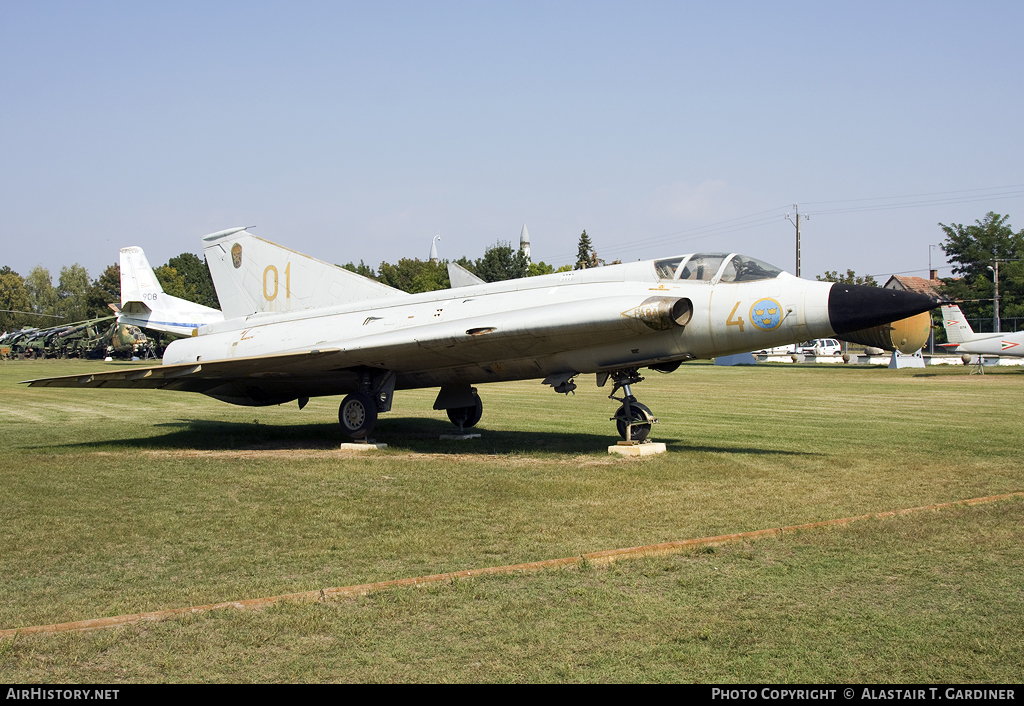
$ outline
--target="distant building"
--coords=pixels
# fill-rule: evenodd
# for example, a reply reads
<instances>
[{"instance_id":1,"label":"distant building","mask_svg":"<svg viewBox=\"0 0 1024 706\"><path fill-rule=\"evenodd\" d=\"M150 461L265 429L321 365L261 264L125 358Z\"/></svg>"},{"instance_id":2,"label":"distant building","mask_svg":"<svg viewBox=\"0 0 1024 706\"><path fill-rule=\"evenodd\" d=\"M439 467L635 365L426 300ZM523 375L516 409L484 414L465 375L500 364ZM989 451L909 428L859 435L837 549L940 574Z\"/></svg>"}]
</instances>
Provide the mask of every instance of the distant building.
<instances>
[{"instance_id":1,"label":"distant building","mask_svg":"<svg viewBox=\"0 0 1024 706\"><path fill-rule=\"evenodd\" d=\"M532 262L530 251L530 242L529 235L526 224L524 223L521 233L520 242L520 249L525 255L528 262Z\"/></svg>"},{"instance_id":2,"label":"distant building","mask_svg":"<svg viewBox=\"0 0 1024 706\"><path fill-rule=\"evenodd\" d=\"M894 275L884 284L884 288L905 291L920 293L935 298L942 298L939 287L943 284L941 280L936 278L928 279L917 277L911 277Z\"/></svg>"}]
</instances>

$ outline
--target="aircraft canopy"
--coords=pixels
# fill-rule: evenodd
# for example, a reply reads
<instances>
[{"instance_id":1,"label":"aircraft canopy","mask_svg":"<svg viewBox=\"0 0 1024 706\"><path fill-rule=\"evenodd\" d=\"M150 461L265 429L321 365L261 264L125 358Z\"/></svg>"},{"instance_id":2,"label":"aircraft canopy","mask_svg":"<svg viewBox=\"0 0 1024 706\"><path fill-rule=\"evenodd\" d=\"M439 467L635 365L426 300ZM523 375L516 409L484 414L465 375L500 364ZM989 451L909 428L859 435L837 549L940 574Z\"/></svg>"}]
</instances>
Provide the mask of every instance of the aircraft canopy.
<instances>
[{"instance_id":1,"label":"aircraft canopy","mask_svg":"<svg viewBox=\"0 0 1024 706\"><path fill-rule=\"evenodd\" d=\"M757 259L733 253L697 253L695 254L655 261L655 268L660 279L672 279L694 281L743 282L776 278L781 273L781 269Z\"/></svg>"}]
</instances>

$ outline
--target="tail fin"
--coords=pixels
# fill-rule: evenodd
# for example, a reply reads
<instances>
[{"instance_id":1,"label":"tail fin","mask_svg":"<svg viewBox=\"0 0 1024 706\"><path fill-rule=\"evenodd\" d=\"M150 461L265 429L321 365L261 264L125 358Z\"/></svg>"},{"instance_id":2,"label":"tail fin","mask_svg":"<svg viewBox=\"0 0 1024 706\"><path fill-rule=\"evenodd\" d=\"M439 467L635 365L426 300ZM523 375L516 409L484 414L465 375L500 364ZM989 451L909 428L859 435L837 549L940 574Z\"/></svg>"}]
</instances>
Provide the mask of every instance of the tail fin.
<instances>
[{"instance_id":1,"label":"tail fin","mask_svg":"<svg viewBox=\"0 0 1024 706\"><path fill-rule=\"evenodd\" d=\"M447 265L451 288L456 288L476 285L485 283L485 281L458 264L450 261Z\"/></svg>"},{"instance_id":2,"label":"tail fin","mask_svg":"<svg viewBox=\"0 0 1024 706\"><path fill-rule=\"evenodd\" d=\"M225 318L243 317L254 313L298 311L386 297L409 296L404 292L249 234L242 228L233 228L203 237L204 250Z\"/></svg>"},{"instance_id":3,"label":"tail fin","mask_svg":"<svg viewBox=\"0 0 1024 706\"><path fill-rule=\"evenodd\" d=\"M133 246L120 249L121 304L118 322L189 337L202 325L224 320L223 314L218 310L175 297L164 292L148 261L142 248Z\"/></svg>"},{"instance_id":4,"label":"tail fin","mask_svg":"<svg viewBox=\"0 0 1024 706\"><path fill-rule=\"evenodd\" d=\"M960 344L968 342L977 337L958 306L954 305L942 305L941 308L943 318L943 322L948 341L954 344Z\"/></svg>"}]
</instances>

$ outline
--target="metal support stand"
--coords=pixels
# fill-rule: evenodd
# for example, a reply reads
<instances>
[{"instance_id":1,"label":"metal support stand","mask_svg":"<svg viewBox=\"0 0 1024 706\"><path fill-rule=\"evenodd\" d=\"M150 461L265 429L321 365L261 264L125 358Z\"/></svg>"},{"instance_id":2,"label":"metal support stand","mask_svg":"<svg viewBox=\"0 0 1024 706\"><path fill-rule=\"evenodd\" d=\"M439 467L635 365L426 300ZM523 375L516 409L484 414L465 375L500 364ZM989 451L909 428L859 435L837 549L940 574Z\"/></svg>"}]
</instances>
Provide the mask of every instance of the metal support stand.
<instances>
[{"instance_id":1,"label":"metal support stand","mask_svg":"<svg viewBox=\"0 0 1024 706\"><path fill-rule=\"evenodd\" d=\"M645 411L641 410L643 419L634 421L633 412L633 405L640 405L632 394L631 385L636 384L644 380L636 368L610 372L610 374L614 382L613 389L608 398L622 403L624 414L626 444L633 444L633 426L642 426L656 423L657 419L648 414L649 410ZM615 397L616 392L621 388L624 393L623 398ZM611 417L610 421L619 421L618 417Z\"/></svg>"}]
</instances>

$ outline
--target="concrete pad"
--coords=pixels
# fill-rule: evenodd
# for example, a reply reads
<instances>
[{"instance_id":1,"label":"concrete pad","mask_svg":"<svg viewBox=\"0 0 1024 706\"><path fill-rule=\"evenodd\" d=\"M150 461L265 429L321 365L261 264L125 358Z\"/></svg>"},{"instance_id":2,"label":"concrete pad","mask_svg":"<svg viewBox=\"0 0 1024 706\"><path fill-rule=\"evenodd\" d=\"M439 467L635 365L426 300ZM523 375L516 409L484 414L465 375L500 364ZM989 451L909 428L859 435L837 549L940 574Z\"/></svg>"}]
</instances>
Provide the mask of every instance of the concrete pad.
<instances>
[{"instance_id":1,"label":"concrete pad","mask_svg":"<svg viewBox=\"0 0 1024 706\"><path fill-rule=\"evenodd\" d=\"M339 450L354 451L382 450L387 448L387 443L365 442L351 442L349 443L342 443Z\"/></svg>"},{"instance_id":2,"label":"concrete pad","mask_svg":"<svg viewBox=\"0 0 1024 706\"><path fill-rule=\"evenodd\" d=\"M439 436L439 439L446 440L467 440L481 437L481 433L467 433L463 434L443 434Z\"/></svg>"},{"instance_id":3,"label":"concrete pad","mask_svg":"<svg viewBox=\"0 0 1024 706\"><path fill-rule=\"evenodd\" d=\"M619 454L625 456L644 456L665 453L667 452L666 444L662 442L648 442L637 444L631 444L627 442L621 442L613 446L608 447L608 454Z\"/></svg>"}]
</instances>

